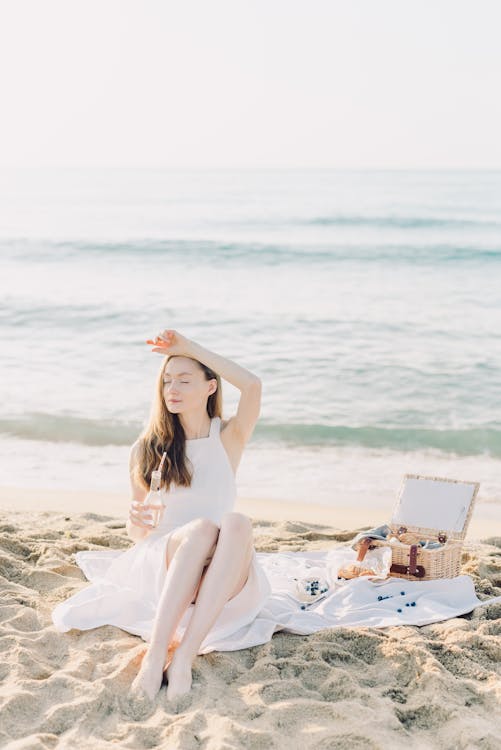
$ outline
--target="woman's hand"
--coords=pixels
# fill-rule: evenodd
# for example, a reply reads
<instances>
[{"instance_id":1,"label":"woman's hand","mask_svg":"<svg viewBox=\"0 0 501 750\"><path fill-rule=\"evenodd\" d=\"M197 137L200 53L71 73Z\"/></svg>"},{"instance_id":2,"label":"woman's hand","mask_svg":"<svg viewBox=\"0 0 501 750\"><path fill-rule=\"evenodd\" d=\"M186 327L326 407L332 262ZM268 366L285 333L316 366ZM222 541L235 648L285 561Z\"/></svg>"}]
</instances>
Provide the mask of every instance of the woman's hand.
<instances>
[{"instance_id":1,"label":"woman's hand","mask_svg":"<svg viewBox=\"0 0 501 750\"><path fill-rule=\"evenodd\" d=\"M191 341L173 329L167 329L155 337L155 340L149 339L145 343L155 346L152 350L154 352L158 352L165 355L184 355L189 356L190 346Z\"/></svg>"},{"instance_id":2,"label":"woman's hand","mask_svg":"<svg viewBox=\"0 0 501 750\"><path fill-rule=\"evenodd\" d=\"M129 519L133 525L143 529L152 530L152 515L149 504L146 501L148 499L149 493L144 503L132 499L129 512Z\"/></svg>"}]
</instances>

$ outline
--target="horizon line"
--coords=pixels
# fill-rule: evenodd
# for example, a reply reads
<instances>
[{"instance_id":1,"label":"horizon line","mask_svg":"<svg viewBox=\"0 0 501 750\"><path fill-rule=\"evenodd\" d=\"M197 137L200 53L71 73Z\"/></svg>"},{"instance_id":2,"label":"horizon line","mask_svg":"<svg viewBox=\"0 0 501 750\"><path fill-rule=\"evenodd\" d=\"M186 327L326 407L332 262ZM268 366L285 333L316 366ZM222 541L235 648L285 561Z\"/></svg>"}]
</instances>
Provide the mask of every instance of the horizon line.
<instances>
[{"instance_id":1,"label":"horizon line","mask_svg":"<svg viewBox=\"0 0 501 750\"><path fill-rule=\"evenodd\" d=\"M289 170L304 171L331 171L350 172L369 171L390 172L413 171L488 171L492 172L501 171L501 166L402 166L398 167L384 166L334 166L328 165L324 166L308 165L274 165L262 166L246 165L224 166L197 166L130 164L39 164L16 164L0 164L0 170L47 169L69 170L76 169L102 169L117 170L122 169L188 171L285 171Z\"/></svg>"}]
</instances>

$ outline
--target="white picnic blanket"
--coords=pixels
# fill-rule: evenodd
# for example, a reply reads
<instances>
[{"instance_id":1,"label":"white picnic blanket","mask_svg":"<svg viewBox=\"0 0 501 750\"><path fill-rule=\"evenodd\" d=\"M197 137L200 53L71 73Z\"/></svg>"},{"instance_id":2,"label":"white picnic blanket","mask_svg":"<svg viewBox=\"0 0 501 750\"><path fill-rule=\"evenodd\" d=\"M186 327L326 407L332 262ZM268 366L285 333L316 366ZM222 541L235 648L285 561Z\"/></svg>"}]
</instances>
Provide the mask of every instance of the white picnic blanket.
<instances>
[{"instance_id":1,"label":"white picnic blanket","mask_svg":"<svg viewBox=\"0 0 501 750\"><path fill-rule=\"evenodd\" d=\"M257 558L271 585L271 593L261 610L248 624L218 640L216 632L208 634L199 653L207 653L214 650L227 651L241 649L268 642L275 632L282 631L303 635L311 634L325 628L353 626L385 627L403 625L419 626L441 621L471 612L475 608L501 601L501 596L482 601L477 598L472 578L464 574L455 578L430 581L410 581L394 578L382 581L371 580L364 576L346 581L338 581L336 574L340 563L346 561L346 548L318 551L257 553ZM301 610L301 603L293 595L297 580L313 574L323 576L329 583L328 596ZM185 617L179 632L183 633L190 617Z\"/></svg>"}]
</instances>

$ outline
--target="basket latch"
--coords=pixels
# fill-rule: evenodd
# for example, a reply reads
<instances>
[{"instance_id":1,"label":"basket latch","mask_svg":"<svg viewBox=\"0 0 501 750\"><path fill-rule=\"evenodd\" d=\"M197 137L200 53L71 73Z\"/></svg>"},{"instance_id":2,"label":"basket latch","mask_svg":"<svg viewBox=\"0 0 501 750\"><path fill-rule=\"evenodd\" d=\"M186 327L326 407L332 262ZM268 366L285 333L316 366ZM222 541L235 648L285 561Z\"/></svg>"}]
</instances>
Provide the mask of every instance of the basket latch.
<instances>
[{"instance_id":1,"label":"basket latch","mask_svg":"<svg viewBox=\"0 0 501 750\"><path fill-rule=\"evenodd\" d=\"M417 545L410 545L409 556L409 563L408 574L414 576L416 575L417 571Z\"/></svg>"},{"instance_id":2,"label":"basket latch","mask_svg":"<svg viewBox=\"0 0 501 750\"><path fill-rule=\"evenodd\" d=\"M438 534L438 541L443 544L447 541L447 535L445 532L441 531Z\"/></svg>"},{"instance_id":3,"label":"basket latch","mask_svg":"<svg viewBox=\"0 0 501 750\"><path fill-rule=\"evenodd\" d=\"M422 578L425 574L425 568L421 565L417 565L417 561L418 545L411 545L409 549L409 565L403 565L395 564L391 565L390 572L398 574L410 575L417 578Z\"/></svg>"}]
</instances>

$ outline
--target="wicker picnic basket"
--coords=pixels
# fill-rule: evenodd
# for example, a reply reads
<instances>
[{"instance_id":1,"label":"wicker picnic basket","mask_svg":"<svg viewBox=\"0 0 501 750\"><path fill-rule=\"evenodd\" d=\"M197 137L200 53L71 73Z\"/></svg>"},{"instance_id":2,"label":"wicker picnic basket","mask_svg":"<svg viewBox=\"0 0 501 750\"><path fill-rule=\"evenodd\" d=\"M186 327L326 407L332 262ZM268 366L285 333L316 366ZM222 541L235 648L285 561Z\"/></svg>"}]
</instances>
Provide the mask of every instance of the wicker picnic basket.
<instances>
[{"instance_id":1,"label":"wicker picnic basket","mask_svg":"<svg viewBox=\"0 0 501 750\"><path fill-rule=\"evenodd\" d=\"M389 575L410 580L430 580L455 577L460 574L463 543L472 514L480 483L414 474L406 474L403 479L389 526L396 537L401 541L403 545L391 544L387 541L371 540L371 547L390 546L392 550L392 563ZM407 523L402 512L402 500L404 493L411 483L416 497L416 487L426 499L427 482L437 483L453 483L459 500L459 513L456 505L452 511L453 516L449 515L449 528L435 528ZM418 543L422 540L438 541L442 543L441 547L434 549L425 549ZM409 516L420 517L419 508L410 511ZM412 502L412 493L407 493L407 513L409 513L409 494ZM426 507L421 513L421 519L426 511ZM446 517L448 509L442 508ZM447 485L443 485L443 489L447 489Z\"/></svg>"}]
</instances>

